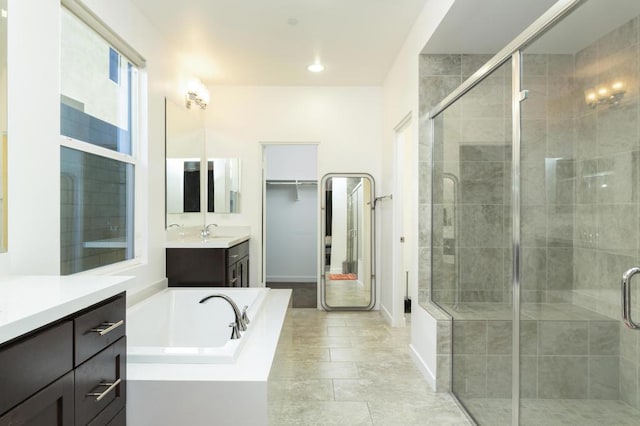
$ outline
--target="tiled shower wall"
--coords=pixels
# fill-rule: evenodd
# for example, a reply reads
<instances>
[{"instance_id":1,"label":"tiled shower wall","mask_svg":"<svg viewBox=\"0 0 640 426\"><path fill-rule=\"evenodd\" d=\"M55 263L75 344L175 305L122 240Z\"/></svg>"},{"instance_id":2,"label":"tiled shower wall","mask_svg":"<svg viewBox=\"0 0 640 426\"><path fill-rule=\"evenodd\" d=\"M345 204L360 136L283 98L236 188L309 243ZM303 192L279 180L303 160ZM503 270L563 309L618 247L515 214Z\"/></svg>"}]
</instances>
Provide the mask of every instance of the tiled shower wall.
<instances>
[{"instance_id":1,"label":"tiled shower wall","mask_svg":"<svg viewBox=\"0 0 640 426\"><path fill-rule=\"evenodd\" d=\"M443 261L442 250L433 257L436 277L432 290L436 301L452 304L455 298L462 302L487 302L510 303L511 251L510 183L511 165L511 80L510 65L506 64L444 112L441 124L447 139L444 148L446 155L435 148L436 168L444 158L445 172L453 169L459 180L461 221L459 225L460 267L460 294L454 297L455 268ZM523 189L522 193L523 217L523 302L561 302L571 300L573 212L573 159L566 160L561 156L572 144L572 138L567 139L557 134L547 139L547 134L562 123L566 126L572 114L565 107L566 98L547 96L547 91L557 92L573 69L571 55L527 55L524 63L533 97L525 110L526 137L523 141ZM421 300L428 300L431 189L430 176L430 145L425 117L430 108L442 99L491 57L487 55L422 55L421 60L421 95L420 99L422 123L420 174L421 272ZM440 239L443 210L448 206L442 200L442 194L435 193L434 250L441 250L447 245ZM545 171L553 167L553 180L547 181ZM556 161L544 161L550 157Z\"/></svg>"}]
</instances>

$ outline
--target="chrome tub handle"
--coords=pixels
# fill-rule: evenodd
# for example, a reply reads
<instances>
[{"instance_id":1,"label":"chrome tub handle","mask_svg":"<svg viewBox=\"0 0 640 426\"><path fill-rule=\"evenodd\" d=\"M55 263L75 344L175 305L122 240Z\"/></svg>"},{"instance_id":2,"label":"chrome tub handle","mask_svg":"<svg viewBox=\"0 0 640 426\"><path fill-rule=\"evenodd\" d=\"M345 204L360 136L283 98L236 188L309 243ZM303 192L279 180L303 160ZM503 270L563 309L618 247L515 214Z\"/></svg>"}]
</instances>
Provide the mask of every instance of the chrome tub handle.
<instances>
[{"instance_id":1,"label":"chrome tub handle","mask_svg":"<svg viewBox=\"0 0 640 426\"><path fill-rule=\"evenodd\" d=\"M640 268L635 267L628 270L623 274L622 279L622 314L623 320L626 326L631 329L636 329L640 328L640 325L634 322L631 317L631 292L630 283L633 276L640 272Z\"/></svg>"}]
</instances>

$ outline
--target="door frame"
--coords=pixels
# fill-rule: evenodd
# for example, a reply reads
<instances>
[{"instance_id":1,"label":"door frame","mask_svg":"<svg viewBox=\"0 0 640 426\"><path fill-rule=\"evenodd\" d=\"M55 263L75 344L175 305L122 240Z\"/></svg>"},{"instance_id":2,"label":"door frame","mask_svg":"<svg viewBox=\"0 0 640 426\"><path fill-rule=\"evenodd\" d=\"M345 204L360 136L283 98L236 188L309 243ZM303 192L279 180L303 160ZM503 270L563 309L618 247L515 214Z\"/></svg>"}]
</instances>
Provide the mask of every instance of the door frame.
<instances>
[{"instance_id":1,"label":"door frame","mask_svg":"<svg viewBox=\"0 0 640 426\"><path fill-rule=\"evenodd\" d=\"M412 119L412 111L409 111L394 128L393 195L393 214L392 247L393 256L392 265L393 288L392 295L392 326L402 327L406 326L406 319L404 313L404 298L407 280L404 268L406 261L404 254L405 245L401 240L404 236L406 230L413 235L418 235L416 224L404 224L404 210L409 205L413 208L415 197L415 187L409 192L404 186L406 149L413 150L413 137L409 141L411 142L409 147L403 135L407 131L413 136ZM413 283L413 272L418 269L411 258L411 269L408 277L409 291L410 296ZM417 170L417 165L411 164L410 173L414 176ZM418 158L417 152L413 152L410 158ZM412 181L416 182L417 176L412 177ZM413 218L417 217L414 211Z\"/></svg>"}]
</instances>

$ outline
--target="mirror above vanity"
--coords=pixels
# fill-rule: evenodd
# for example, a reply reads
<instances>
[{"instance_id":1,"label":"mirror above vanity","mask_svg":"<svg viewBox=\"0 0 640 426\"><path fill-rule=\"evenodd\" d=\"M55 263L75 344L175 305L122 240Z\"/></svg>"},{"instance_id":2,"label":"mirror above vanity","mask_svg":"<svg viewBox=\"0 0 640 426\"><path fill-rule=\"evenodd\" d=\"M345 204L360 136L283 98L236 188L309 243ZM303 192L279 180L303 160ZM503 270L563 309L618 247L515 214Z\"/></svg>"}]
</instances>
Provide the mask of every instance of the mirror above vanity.
<instances>
[{"instance_id":1,"label":"mirror above vanity","mask_svg":"<svg viewBox=\"0 0 640 426\"><path fill-rule=\"evenodd\" d=\"M174 223L192 225L205 223L205 213L238 213L240 201L240 160L236 158L214 158L206 156L205 138L202 111L195 109L189 109L166 98L165 103L166 129L166 203L167 225Z\"/></svg>"}]
</instances>

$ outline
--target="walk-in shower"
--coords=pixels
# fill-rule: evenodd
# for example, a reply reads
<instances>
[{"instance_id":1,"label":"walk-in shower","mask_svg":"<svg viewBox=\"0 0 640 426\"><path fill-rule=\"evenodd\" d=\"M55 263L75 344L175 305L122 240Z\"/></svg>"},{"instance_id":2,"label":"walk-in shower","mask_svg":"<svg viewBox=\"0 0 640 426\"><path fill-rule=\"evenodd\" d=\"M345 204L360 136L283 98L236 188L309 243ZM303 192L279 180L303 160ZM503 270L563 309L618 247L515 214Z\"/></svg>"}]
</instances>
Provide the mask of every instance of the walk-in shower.
<instances>
[{"instance_id":1,"label":"walk-in shower","mask_svg":"<svg viewBox=\"0 0 640 426\"><path fill-rule=\"evenodd\" d=\"M638 424L640 420L640 332L626 327L621 319L621 279L626 270L640 265L640 104L640 2L633 0L562 0L430 111L432 187L431 299L452 317L451 362L451 391L480 425L513 424ZM460 67L473 56L456 54L433 57L453 75L461 75ZM639 319L639 283L631 284L630 312Z\"/></svg>"}]
</instances>

